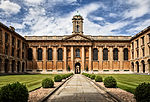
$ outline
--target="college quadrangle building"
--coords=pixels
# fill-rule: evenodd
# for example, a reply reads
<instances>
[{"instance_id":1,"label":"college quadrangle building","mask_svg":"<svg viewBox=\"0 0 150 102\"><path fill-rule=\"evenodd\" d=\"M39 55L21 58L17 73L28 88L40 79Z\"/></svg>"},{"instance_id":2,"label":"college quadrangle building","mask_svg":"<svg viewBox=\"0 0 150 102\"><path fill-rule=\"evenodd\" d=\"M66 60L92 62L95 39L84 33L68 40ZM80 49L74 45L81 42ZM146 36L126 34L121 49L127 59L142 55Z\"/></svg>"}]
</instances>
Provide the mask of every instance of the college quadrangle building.
<instances>
[{"instance_id":1,"label":"college quadrangle building","mask_svg":"<svg viewBox=\"0 0 150 102\"><path fill-rule=\"evenodd\" d=\"M0 73L19 73L23 72L40 73L55 73L68 72L81 73L86 71L90 72L109 73L150 73L150 26L140 32L134 36L98 36L84 35L83 26L83 18L79 15L75 15L72 20L73 26L73 31L71 35L57 36L27 36L23 37L17 33L16 33L14 28L10 26L10 27L5 26L4 24L0 23Z\"/></svg>"}]
</instances>

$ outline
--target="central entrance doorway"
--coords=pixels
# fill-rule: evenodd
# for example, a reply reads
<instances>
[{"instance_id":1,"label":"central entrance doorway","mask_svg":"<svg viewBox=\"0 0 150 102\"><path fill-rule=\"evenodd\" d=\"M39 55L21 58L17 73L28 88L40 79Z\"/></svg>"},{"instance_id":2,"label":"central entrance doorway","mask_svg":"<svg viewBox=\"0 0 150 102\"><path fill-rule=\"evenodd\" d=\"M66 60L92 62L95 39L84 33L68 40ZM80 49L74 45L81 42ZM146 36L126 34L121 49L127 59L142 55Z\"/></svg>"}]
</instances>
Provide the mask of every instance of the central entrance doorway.
<instances>
[{"instance_id":1,"label":"central entrance doorway","mask_svg":"<svg viewBox=\"0 0 150 102\"><path fill-rule=\"evenodd\" d=\"M80 74L81 72L81 67L80 63L77 62L75 65L75 74Z\"/></svg>"}]
</instances>

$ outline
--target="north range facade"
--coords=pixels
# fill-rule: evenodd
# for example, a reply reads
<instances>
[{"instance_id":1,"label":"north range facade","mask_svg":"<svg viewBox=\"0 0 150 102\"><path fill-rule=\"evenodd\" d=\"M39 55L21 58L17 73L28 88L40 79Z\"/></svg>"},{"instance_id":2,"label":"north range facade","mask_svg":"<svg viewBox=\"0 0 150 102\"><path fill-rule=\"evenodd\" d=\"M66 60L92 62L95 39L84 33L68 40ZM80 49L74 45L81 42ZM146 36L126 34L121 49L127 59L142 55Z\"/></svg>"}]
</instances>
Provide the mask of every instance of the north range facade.
<instances>
[{"instance_id":1,"label":"north range facade","mask_svg":"<svg viewBox=\"0 0 150 102\"><path fill-rule=\"evenodd\" d=\"M83 26L83 18L79 15L75 15L72 20L73 26L73 31L71 35L57 36L27 36L23 37L16 33L14 28L12 27L9 28L1 23L0 24L0 73L18 73L22 72L37 73L54 73L69 72L80 73L88 71L88 72L103 73L149 73L150 71L150 27L148 27L132 37L130 36L98 36L84 35Z\"/></svg>"}]
</instances>

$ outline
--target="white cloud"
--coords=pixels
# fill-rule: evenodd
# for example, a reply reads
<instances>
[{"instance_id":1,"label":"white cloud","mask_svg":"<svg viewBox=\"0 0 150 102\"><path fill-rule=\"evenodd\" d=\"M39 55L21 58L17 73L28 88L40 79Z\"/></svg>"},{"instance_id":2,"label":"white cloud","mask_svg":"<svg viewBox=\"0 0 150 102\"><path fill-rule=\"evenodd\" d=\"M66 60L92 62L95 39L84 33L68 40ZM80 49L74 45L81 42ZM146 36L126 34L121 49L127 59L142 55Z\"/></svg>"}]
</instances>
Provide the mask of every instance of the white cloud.
<instances>
[{"instance_id":1,"label":"white cloud","mask_svg":"<svg viewBox=\"0 0 150 102\"><path fill-rule=\"evenodd\" d=\"M97 9L102 7L105 8L105 6L99 2L95 2L97 3L92 3L83 7L81 7L77 9L72 12L68 13L67 15L63 15L59 17L47 17L45 14L45 10L46 9L37 7L33 8L30 8L29 11L28 15L24 18L24 24L28 24L30 27L31 25L30 29L31 31L27 33L33 35L64 35L68 34L71 35L72 33L72 18L76 13L76 11L80 11L79 12L82 16L84 19L85 34L86 33L90 32L92 33L98 31L94 29L98 29L100 26L98 24L94 24L94 23L88 20L87 16L94 11L98 10ZM89 32L89 28L91 29Z\"/></svg>"},{"instance_id":2,"label":"white cloud","mask_svg":"<svg viewBox=\"0 0 150 102\"><path fill-rule=\"evenodd\" d=\"M101 17L100 17L93 17L94 21L95 20L101 21L105 19Z\"/></svg>"},{"instance_id":3,"label":"white cloud","mask_svg":"<svg viewBox=\"0 0 150 102\"><path fill-rule=\"evenodd\" d=\"M113 30L118 30L122 28L132 22L133 21L121 21L123 22L119 21L118 22L112 23L108 23L104 26L101 27L100 32L101 34L108 35L113 35L114 34Z\"/></svg>"},{"instance_id":4,"label":"white cloud","mask_svg":"<svg viewBox=\"0 0 150 102\"><path fill-rule=\"evenodd\" d=\"M137 23L136 23L133 25L137 26L130 29L126 31L132 34L132 35L137 33L141 31L147 27L150 26L150 19L148 19L144 21L141 21Z\"/></svg>"},{"instance_id":5,"label":"white cloud","mask_svg":"<svg viewBox=\"0 0 150 102\"><path fill-rule=\"evenodd\" d=\"M133 19L144 16L146 14L150 13L149 10L150 12L150 0L127 0L126 3L130 5L131 5L131 9L128 9L128 10L123 13L125 14L123 14L125 18L130 18L131 17Z\"/></svg>"},{"instance_id":6,"label":"white cloud","mask_svg":"<svg viewBox=\"0 0 150 102\"><path fill-rule=\"evenodd\" d=\"M46 0L25 0L25 2L33 4L38 4Z\"/></svg>"},{"instance_id":7,"label":"white cloud","mask_svg":"<svg viewBox=\"0 0 150 102\"><path fill-rule=\"evenodd\" d=\"M20 11L21 7L17 4L13 2L11 2L8 0L6 1L2 0L0 6L0 10L1 8L4 12L4 13L8 15L12 14L16 14Z\"/></svg>"},{"instance_id":8,"label":"white cloud","mask_svg":"<svg viewBox=\"0 0 150 102\"><path fill-rule=\"evenodd\" d=\"M112 17L116 17L118 15L114 13L110 13L109 16Z\"/></svg>"}]
</instances>

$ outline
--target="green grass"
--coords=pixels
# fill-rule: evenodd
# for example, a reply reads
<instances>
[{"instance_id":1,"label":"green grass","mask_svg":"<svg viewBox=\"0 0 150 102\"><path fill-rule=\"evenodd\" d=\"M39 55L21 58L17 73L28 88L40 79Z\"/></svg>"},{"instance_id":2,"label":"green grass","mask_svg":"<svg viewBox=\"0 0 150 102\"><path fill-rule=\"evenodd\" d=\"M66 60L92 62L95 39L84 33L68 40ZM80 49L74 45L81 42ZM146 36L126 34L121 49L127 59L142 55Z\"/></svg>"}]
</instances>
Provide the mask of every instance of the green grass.
<instances>
[{"instance_id":1,"label":"green grass","mask_svg":"<svg viewBox=\"0 0 150 102\"><path fill-rule=\"evenodd\" d=\"M117 86L122 89L132 93L134 94L134 92L136 88L139 84L144 82L148 83L149 82L150 84L150 76L148 75L142 75L128 74L102 74L100 75L104 78L103 79L108 76L113 76L117 81Z\"/></svg>"},{"instance_id":2,"label":"green grass","mask_svg":"<svg viewBox=\"0 0 150 102\"><path fill-rule=\"evenodd\" d=\"M26 84L26 85L28 89L28 91L34 90L35 89L41 86L41 81L45 78L52 78L53 79L54 78L54 74L37 74L35 75L8 75L0 76L0 88L5 85L11 83L18 81L19 82Z\"/></svg>"}]
</instances>

